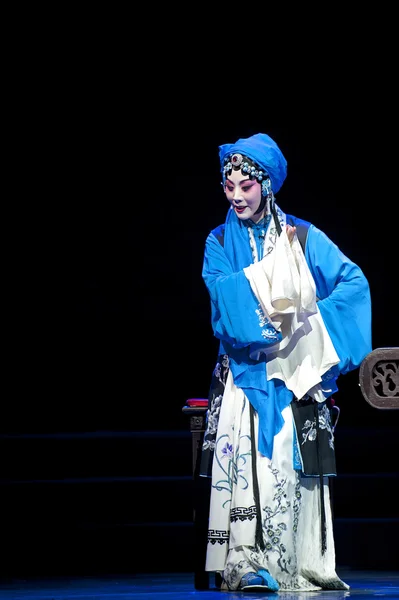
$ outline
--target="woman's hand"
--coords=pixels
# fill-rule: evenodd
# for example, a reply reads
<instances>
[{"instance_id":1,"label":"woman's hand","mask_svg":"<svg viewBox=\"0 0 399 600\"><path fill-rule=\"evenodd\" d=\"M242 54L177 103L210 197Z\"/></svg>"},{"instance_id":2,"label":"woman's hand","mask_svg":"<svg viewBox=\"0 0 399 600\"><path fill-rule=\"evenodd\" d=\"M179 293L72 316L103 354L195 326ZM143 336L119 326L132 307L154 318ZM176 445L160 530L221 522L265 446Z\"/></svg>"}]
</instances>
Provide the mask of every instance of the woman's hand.
<instances>
[{"instance_id":1,"label":"woman's hand","mask_svg":"<svg viewBox=\"0 0 399 600\"><path fill-rule=\"evenodd\" d=\"M286 231L289 242L292 243L292 241L296 232L296 227L288 224L286 224Z\"/></svg>"}]
</instances>

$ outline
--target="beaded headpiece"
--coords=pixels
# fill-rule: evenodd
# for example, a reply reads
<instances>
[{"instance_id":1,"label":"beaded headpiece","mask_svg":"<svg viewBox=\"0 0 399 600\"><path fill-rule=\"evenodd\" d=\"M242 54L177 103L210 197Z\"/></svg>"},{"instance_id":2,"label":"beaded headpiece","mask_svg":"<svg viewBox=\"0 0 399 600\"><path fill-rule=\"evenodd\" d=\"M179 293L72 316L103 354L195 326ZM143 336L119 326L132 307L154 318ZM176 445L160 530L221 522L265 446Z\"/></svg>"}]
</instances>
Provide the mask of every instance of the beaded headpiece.
<instances>
[{"instance_id":1,"label":"beaded headpiece","mask_svg":"<svg viewBox=\"0 0 399 600\"><path fill-rule=\"evenodd\" d=\"M236 170L240 169L243 175L248 175L252 179L256 179L260 184L262 180L269 177L268 173L263 170L257 165L247 157L239 153L234 153L224 159L224 163L222 171L223 185L224 185L226 180L226 176L230 174L233 168Z\"/></svg>"}]
</instances>

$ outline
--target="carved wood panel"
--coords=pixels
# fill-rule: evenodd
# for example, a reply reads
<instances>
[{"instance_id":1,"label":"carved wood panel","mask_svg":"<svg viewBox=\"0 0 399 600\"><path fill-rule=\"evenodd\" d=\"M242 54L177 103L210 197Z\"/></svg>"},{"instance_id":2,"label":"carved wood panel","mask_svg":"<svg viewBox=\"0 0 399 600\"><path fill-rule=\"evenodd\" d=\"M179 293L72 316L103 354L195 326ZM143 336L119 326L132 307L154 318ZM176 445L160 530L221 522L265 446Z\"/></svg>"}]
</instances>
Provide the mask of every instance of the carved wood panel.
<instances>
[{"instance_id":1,"label":"carved wood panel","mask_svg":"<svg viewBox=\"0 0 399 600\"><path fill-rule=\"evenodd\" d=\"M378 348L374 350L365 357L360 366L359 373L359 381L361 390L364 397L369 404L375 408L387 410L399 409L399 347L391 347L387 348Z\"/></svg>"}]
</instances>

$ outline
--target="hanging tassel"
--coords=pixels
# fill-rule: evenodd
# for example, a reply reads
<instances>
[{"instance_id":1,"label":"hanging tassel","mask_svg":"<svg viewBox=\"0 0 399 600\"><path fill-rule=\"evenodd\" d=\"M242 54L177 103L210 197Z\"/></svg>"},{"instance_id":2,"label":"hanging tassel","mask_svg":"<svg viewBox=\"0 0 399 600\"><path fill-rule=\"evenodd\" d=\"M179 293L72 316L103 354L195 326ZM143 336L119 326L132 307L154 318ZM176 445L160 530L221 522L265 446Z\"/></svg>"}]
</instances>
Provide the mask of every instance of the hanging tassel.
<instances>
[{"instance_id":1,"label":"hanging tassel","mask_svg":"<svg viewBox=\"0 0 399 600\"><path fill-rule=\"evenodd\" d=\"M320 497L321 519L321 547L322 555L324 555L326 551L327 547L326 524L325 508L324 495L323 469L321 452L319 440L320 433L319 420L319 411L318 404L315 400L314 407L315 407L316 427L316 434L317 456L318 467L320 487Z\"/></svg>"},{"instance_id":2,"label":"hanging tassel","mask_svg":"<svg viewBox=\"0 0 399 600\"><path fill-rule=\"evenodd\" d=\"M273 195L270 202L270 210L273 217L277 232L278 236L279 234L279 237L282 231L281 225L276 211L274 199Z\"/></svg>"},{"instance_id":3,"label":"hanging tassel","mask_svg":"<svg viewBox=\"0 0 399 600\"><path fill-rule=\"evenodd\" d=\"M255 543L256 546L263 550L265 549L265 543L263 538L261 513L259 489L256 464L257 450L255 442L254 410L253 406L250 404L250 420L251 442L251 453L252 473L254 496L256 511L256 520Z\"/></svg>"}]
</instances>

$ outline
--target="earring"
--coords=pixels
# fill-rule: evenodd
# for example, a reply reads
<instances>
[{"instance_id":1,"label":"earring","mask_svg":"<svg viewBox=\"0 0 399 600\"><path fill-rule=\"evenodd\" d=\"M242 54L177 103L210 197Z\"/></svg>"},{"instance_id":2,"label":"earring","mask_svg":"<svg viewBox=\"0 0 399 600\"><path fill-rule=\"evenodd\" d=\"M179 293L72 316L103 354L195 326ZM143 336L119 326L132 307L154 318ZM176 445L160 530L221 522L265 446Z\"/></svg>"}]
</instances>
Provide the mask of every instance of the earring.
<instances>
[{"instance_id":1,"label":"earring","mask_svg":"<svg viewBox=\"0 0 399 600\"><path fill-rule=\"evenodd\" d=\"M270 178L266 178L268 179L263 180L261 186L262 186L261 191L263 197L267 197L271 192L271 183Z\"/></svg>"}]
</instances>

